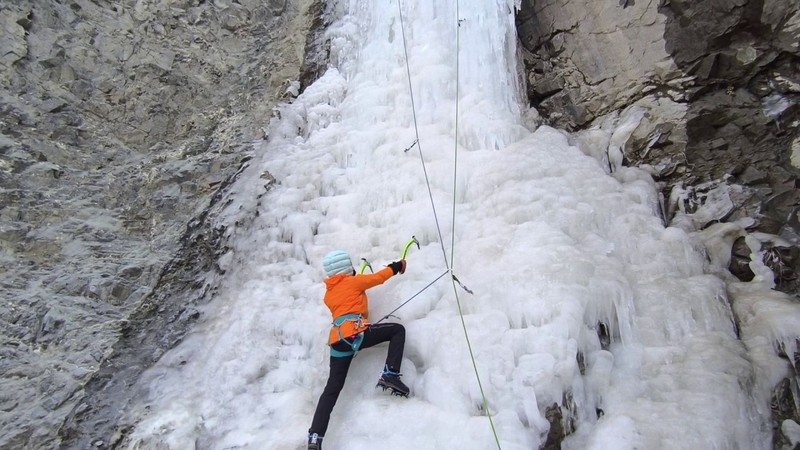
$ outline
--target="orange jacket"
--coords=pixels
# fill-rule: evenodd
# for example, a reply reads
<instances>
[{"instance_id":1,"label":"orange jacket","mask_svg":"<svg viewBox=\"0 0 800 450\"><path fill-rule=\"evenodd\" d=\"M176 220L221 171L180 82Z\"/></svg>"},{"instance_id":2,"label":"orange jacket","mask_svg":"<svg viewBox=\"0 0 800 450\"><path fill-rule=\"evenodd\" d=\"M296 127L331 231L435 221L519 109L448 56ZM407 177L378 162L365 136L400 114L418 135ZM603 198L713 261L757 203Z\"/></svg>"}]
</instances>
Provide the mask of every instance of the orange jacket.
<instances>
[{"instance_id":1,"label":"orange jacket","mask_svg":"<svg viewBox=\"0 0 800 450\"><path fill-rule=\"evenodd\" d=\"M368 306L368 300L365 290L382 284L394 275L391 268L387 267L376 273L365 275L357 275L339 274L325 279L326 291L324 302L331 311L333 320L346 314L360 314L364 319L361 327L357 327L355 321L346 321L339 327L334 326L330 334L329 345L340 340L339 332L345 338L355 335L367 329L369 315Z\"/></svg>"}]
</instances>

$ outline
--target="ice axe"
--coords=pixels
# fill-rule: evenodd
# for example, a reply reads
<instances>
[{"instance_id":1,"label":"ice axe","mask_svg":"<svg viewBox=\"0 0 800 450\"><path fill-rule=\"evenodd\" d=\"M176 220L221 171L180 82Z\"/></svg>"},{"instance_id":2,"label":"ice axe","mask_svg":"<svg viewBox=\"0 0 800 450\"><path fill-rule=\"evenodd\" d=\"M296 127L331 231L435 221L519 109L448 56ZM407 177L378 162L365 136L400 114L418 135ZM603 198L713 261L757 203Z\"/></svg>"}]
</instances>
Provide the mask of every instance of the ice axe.
<instances>
[{"instance_id":1,"label":"ice axe","mask_svg":"<svg viewBox=\"0 0 800 450\"><path fill-rule=\"evenodd\" d=\"M360 274L362 274L365 272L366 268L369 268L372 274L374 271L371 265L367 259L365 258L361 258L362 262L363 261L362 265L360 269Z\"/></svg>"},{"instance_id":2,"label":"ice axe","mask_svg":"<svg viewBox=\"0 0 800 450\"><path fill-rule=\"evenodd\" d=\"M412 239L407 243L402 254L401 260L405 260L409 250L412 245L416 244L417 248L420 249L420 244L416 237L412 235Z\"/></svg>"},{"instance_id":3,"label":"ice axe","mask_svg":"<svg viewBox=\"0 0 800 450\"><path fill-rule=\"evenodd\" d=\"M405 260L409 250L412 245L416 244L417 248L420 249L420 245L418 241L414 235L412 238L406 245L402 254L401 260ZM374 273L374 270L369 261L365 258L361 258L362 263L359 274L364 274L364 273L368 267L371 273Z\"/></svg>"}]
</instances>

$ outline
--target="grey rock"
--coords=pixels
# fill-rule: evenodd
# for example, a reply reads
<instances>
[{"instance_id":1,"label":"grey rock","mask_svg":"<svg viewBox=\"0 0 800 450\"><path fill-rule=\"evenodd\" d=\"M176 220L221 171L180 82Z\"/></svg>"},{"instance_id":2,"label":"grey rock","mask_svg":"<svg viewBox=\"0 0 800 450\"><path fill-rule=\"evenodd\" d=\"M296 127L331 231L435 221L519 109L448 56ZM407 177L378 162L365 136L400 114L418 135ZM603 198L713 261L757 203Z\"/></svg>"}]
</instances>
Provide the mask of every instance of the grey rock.
<instances>
[{"instance_id":1,"label":"grey rock","mask_svg":"<svg viewBox=\"0 0 800 450\"><path fill-rule=\"evenodd\" d=\"M17 8L13 9L2 6L0 10L0 29L2 29L2 34L0 34L0 46L3 50L3 54L0 57L0 73L2 77L0 80L1 85L5 86L9 80L13 65L28 55L28 46L26 40L27 31L30 27L32 13L30 9Z\"/></svg>"},{"instance_id":2,"label":"grey rock","mask_svg":"<svg viewBox=\"0 0 800 450\"><path fill-rule=\"evenodd\" d=\"M541 3L523 0L517 19L527 81L527 93L531 105L539 109L543 121L575 131L600 126L625 108L642 107L646 113L622 148L623 164L645 167L661 185L663 198L674 198L675 189L702 189L703 183L726 182L742 194L733 199L730 214L713 220L736 220L746 216L756 219L755 231L796 237L800 231L790 219L798 202L798 151L800 117L799 70L800 5L789 2L755 2L751 0L696 2L680 0L661 3L657 8L641 2L625 2L620 5L582 1ZM679 206L671 204L665 207L667 223Z\"/></svg>"},{"instance_id":3,"label":"grey rock","mask_svg":"<svg viewBox=\"0 0 800 450\"><path fill-rule=\"evenodd\" d=\"M566 436L563 423L564 421L561 405L554 403L546 408L545 418L546 418L550 425L544 445L542 448L548 450L557 450L561 448L561 443Z\"/></svg>"},{"instance_id":4,"label":"grey rock","mask_svg":"<svg viewBox=\"0 0 800 450\"><path fill-rule=\"evenodd\" d=\"M746 185L753 184L758 184L766 182L768 179L768 174L755 168L751 166L747 166L743 172L737 176L741 183Z\"/></svg>"},{"instance_id":5,"label":"grey rock","mask_svg":"<svg viewBox=\"0 0 800 450\"><path fill-rule=\"evenodd\" d=\"M772 415L777 424L781 424L786 420L792 420L796 423L800 414L796 407L795 395L797 383L789 378L785 378L777 384L772 393L771 406ZM774 448L789 448L784 446L790 443L784 434L779 432L775 434L774 443ZM795 390L791 387L794 382Z\"/></svg>"},{"instance_id":6,"label":"grey rock","mask_svg":"<svg viewBox=\"0 0 800 450\"><path fill-rule=\"evenodd\" d=\"M552 124L572 130L583 128L596 118L615 110L620 110L642 96L647 84L662 84L673 78L676 70L664 48L662 37L665 18L646 3L629 2L625 7L611 3L583 2L561 2L539 3L524 0L517 16L517 26L521 44L527 51L524 57L530 86L546 86L529 91L530 102ZM557 101L544 102L536 90L555 92L559 89L571 89Z\"/></svg>"},{"instance_id":7,"label":"grey rock","mask_svg":"<svg viewBox=\"0 0 800 450\"><path fill-rule=\"evenodd\" d=\"M0 368L0 392L16 394L0 399L0 411L13 407L13 414L0 413L0 448L55 448L58 429L73 409L85 416L102 410L99 403L119 409L120 397L110 398L83 388L91 379L137 372L126 367L102 369L108 358L128 345L133 353L138 342L130 340L117 344L134 321L127 319L161 291L165 267L187 243L184 239L189 221L202 215L213 197L239 168L250 151L248 143L261 138L263 125L275 103L281 100L288 80L299 80L308 26L307 2L270 1L200 2L193 0L138 2L104 2L24 0L0 4L0 199L0 297L0 341L4 342ZM186 268L186 292L203 289ZM175 314L175 324L196 320L196 313ZM103 437L97 432L95 441L110 442L113 433ZM159 351L178 340L176 331ZM196 275L215 266L195 266Z\"/></svg>"}]
</instances>

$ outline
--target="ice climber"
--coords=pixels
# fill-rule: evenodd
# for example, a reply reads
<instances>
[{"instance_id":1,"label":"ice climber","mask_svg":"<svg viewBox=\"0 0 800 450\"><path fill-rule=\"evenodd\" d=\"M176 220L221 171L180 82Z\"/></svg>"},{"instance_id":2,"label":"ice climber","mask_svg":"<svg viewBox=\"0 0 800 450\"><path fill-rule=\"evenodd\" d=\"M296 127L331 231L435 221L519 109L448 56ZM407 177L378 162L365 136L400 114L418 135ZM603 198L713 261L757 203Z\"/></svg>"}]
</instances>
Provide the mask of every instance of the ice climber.
<instances>
[{"instance_id":1,"label":"ice climber","mask_svg":"<svg viewBox=\"0 0 800 450\"><path fill-rule=\"evenodd\" d=\"M329 342L331 351L329 377L317 405L308 437L308 450L321 450L321 444L329 423L331 412L343 387L351 363L357 351L388 341L388 351L383 373L379 378L377 386L389 390L396 395L405 396L409 395L409 389L400 379L400 368L405 344L405 329L401 324L393 323L369 324L368 299L365 290L380 285L396 274L404 274L406 267L405 260L396 261L374 274L356 274L349 254L343 251L333 251L324 256L323 265L326 276L326 292L323 301L331 311L333 319L333 326L330 333Z\"/></svg>"}]
</instances>

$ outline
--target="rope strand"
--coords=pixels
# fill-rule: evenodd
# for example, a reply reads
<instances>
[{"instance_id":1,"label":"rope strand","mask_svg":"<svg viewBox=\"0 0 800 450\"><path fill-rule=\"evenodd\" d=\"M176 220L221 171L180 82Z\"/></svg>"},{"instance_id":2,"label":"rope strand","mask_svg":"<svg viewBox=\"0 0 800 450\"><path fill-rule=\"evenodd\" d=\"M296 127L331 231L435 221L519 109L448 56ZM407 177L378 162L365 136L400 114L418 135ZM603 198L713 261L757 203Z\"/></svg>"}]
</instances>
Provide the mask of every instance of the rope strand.
<instances>
[{"instance_id":1,"label":"rope strand","mask_svg":"<svg viewBox=\"0 0 800 450\"><path fill-rule=\"evenodd\" d=\"M424 291L435 283L445 275L450 272L447 270L440 275L405 301L389 313L374 323L377 324L388 318L393 316L393 314L412 300Z\"/></svg>"},{"instance_id":2,"label":"rope strand","mask_svg":"<svg viewBox=\"0 0 800 450\"><path fill-rule=\"evenodd\" d=\"M456 80L454 149L453 178L453 197L452 214L451 237L451 254L450 261L453 267L455 264L455 229L457 197L458 140L459 96L460 64L460 32L461 24L459 6L459 1L456 0ZM502 450L498 435L488 403L482 383L466 325L456 283L472 295L472 292L461 283L452 272L451 266L451 277L453 289L465 338L483 403L483 408L487 415L498 450Z\"/></svg>"},{"instance_id":3,"label":"rope strand","mask_svg":"<svg viewBox=\"0 0 800 450\"><path fill-rule=\"evenodd\" d=\"M446 267L450 268L438 218L431 188L422 151L422 147L419 135L417 120L410 69L402 11L400 1L401 0L397 0L399 20L401 27L402 40L403 44L407 74L412 110L416 141L417 146L424 174L435 221L440 244Z\"/></svg>"},{"instance_id":4,"label":"rope strand","mask_svg":"<svg viewBox=\"0 0 800 450\"><path fill-rule=\"evenodd\" d=\"M456 198L457 184L458 143L459 96L460 64L459 66L460 42L460 31L459 8L459 2L456 0L456 72L455 95L455 108L454 131L454 160L453 183L453 200L451 230L451 248L450 261L453 268L454 266L455 232L456 212L457 196Z\"/></svg>"},{"instance_id":5,"label":"rope strand","mask_svg":"<svg viewBox=\"0 0 800 450\"><path fill-rule=\"evenodd\" d=\"M460 35L459 2L456 0L456 84L455 117L454 161L453 184L453 193L451 250L449 263L443 239L433 196L420 142L413 92L401 3L397 0L399 19L402 37L412 109L416 140L428 191L441 248L447 270L417 293L379 321L386 319L416 296L442 278L445 274L450 273L457 306L469 353L483 402L483 407L489 420L494 438L498 449L502 450L497 432L483 387L465 321L462 307L458 294L457 283L468 292L473 293L460 283L453 273L452 266L454 259L455 235L457 172L458 138L459 71ZM407 152L413 145L406 150Z\"/></svg>"}]
</instances>

